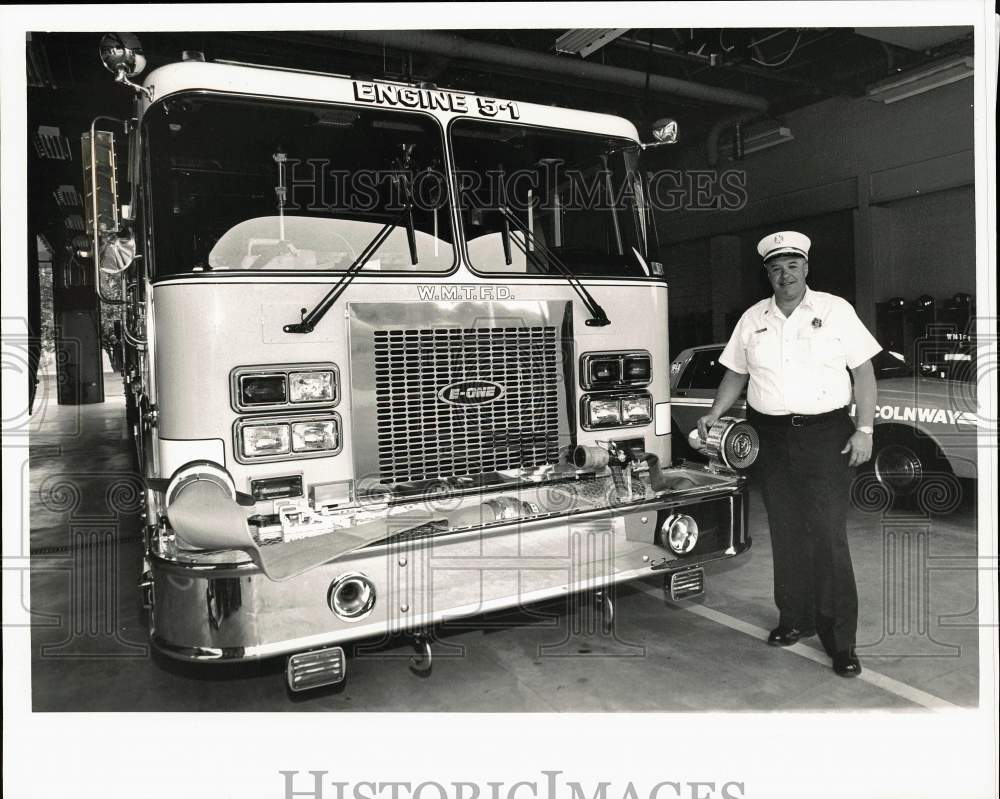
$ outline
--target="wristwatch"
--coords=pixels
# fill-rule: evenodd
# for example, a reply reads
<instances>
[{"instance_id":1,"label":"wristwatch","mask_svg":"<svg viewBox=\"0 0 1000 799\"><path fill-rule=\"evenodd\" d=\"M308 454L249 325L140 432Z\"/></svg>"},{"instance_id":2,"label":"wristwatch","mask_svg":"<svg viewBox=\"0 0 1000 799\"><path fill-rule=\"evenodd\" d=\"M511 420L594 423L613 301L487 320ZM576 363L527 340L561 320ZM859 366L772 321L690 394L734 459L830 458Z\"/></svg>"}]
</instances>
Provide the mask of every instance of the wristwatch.
<instances>
[{"instance_id":1,"label":"wristwatch","mask_svg":"<svg viewBox=\"0 0 1000 799\"><path fill-rule=\"evenodd\" d=\"M869 426L857 426L856 430L864 433L870 436L873 435L873 427Z\"/></svg>"}]
</instances>

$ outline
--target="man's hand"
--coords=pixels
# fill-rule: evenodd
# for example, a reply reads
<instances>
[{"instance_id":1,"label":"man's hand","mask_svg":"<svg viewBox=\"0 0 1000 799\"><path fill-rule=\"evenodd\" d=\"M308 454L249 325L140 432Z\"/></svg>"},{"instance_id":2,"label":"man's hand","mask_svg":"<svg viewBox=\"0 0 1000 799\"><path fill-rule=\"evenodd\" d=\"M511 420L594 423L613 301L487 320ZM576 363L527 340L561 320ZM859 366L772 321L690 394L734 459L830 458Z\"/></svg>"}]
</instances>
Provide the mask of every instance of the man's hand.
<instances>
[{"instance_id":1,"label":"man's hand","mask_svg":"<svg viewBox=\"0 0 1000 799\"><path fill-rule=\"evenodd\" d=\"M697 425L698 431L702 442L706 441L709 429L720 418L720 414L710 413L698 418Z\"/></svg>"},{"instance_id":2,"label":"man's hand","mask_svg":"<svg viewBox=\"0 0 1000 799\"><path fill-rule=\"evenodd\" d=\"M841 451L841 455L850 452L849 466L852 467L865 463L871 457L873 442L871 434L856 430L848 440L845 446Z\"/></svg>"}]
</instances>

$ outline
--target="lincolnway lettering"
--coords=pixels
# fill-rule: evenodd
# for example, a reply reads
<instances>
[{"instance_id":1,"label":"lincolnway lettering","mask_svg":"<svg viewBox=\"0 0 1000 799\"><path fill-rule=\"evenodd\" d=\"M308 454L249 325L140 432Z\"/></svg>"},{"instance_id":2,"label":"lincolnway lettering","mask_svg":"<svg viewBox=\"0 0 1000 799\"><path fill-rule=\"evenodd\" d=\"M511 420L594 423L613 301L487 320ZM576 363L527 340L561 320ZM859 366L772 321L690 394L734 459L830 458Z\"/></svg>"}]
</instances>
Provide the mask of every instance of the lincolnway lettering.
<instances>
[{"instance_id":1,"label":"lincolnway lettering","mask_svg":"<svg viewBox=\"0 0 1000 799\"><path fill-rule=\"evenodd\" d=\"M907 406L877 405L875 411L875 420L892 421L917 422L928 424L941 424L979 426L979 419L975 414L967 412L947 409ZM852 404L850 412L854 416L856 406Z\"/></svg>"}]
</instances>

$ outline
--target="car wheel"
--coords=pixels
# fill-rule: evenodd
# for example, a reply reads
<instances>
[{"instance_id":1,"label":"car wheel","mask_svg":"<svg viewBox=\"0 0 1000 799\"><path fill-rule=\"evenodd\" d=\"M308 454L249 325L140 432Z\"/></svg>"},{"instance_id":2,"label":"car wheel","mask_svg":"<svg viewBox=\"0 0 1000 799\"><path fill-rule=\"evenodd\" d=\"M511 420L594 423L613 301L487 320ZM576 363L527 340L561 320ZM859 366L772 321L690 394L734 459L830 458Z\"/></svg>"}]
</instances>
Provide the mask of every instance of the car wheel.
<instances>
[{"instance_id":1,"label":"car wheel","mask_svg":"<svg viewBox=\"0 0 1000 799\"><path fill-rule=\"evenodd\" d=\"M919 508L929 513L949 513L960 504L962 490L949 465L933 442L913 431L899 430L888 431L880 435L876 429L876 438L870 468L876 480L888 493L894 505Z\"/></svg>"},{"instance_id":2,"label":"car wheel","mask_svg":"<svg viewBox=\"0 0 1000 799\"><path fill-rule=\"evenodd\" d=\"M913 493L922 482L928 461L928 454L907 442L891 441L878 449L873 457L873 469L877 480L897 497L907 496Z\"/></svg>"}]
</instances>

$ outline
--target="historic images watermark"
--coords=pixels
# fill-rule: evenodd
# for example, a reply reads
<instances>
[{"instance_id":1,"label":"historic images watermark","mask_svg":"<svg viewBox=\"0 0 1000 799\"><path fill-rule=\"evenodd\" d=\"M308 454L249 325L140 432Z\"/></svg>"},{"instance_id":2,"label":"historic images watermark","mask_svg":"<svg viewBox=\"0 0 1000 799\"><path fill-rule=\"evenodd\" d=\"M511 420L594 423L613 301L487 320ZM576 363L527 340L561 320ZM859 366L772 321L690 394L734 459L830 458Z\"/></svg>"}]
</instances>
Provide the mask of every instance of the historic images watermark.
<instances>
[{"instance_id":1,"label":"historic images watermark","mask_svg":"<svg viewBox=\"0 0 1000 799\"><path fill-rule=\"evenodd\" d=\"M537 169L452 170L456 199L461 212L474 212L502 207L546 213L581 211L617 211L641 206L656 212L687 211L733 211L743 209L747 202L747 175L742 169L698 170L665 169L646 173L644 182L636 174L610 169L580 169L566 166L561 159L544 159ZM435 165L420 169L341 169L333 159L286 159L285 212L370 214L401 212L409 203L417 211L440 211L449 205L448 175Z\"/></svg>"},{"instance_id":2,"label":"historic images watermark","mask_svg":"<svg viewBox=\"0 0 1000 799\"><path fill-rule=\"evenodd\" d=\"M458 780L452 781L346 781L334 779L326 770L278 770L282 780L282 799L744 799L747 795L745 782L736 780L664 780L650 784L608 781L586 782L566 778L561 770L545 770L519 781Z\"/></svg>"}]
</instances>

